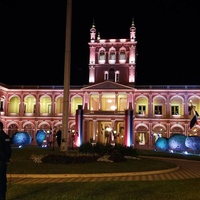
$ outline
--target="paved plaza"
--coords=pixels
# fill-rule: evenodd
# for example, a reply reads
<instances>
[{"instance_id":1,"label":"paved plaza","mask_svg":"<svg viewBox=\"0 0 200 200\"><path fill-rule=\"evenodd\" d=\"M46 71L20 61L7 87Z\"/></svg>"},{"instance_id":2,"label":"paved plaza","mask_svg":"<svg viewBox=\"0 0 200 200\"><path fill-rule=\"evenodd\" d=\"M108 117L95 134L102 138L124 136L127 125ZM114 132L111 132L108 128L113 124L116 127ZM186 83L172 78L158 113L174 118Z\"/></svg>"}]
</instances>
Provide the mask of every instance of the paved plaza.
<instances>
[{"instance_id":1,"label":"paved plaza","mask_svg":"<svg viewBox=\"0 0 200 200\"><path fill-rule=\"evenodd\" d=\"M47 183L76 182L89 182L112 181L146 181L175 180L179 180L196 178L200 178L200 161L195 161L179 159L165 158L158 158L163 160L167 160L176 164L177 164L177 167L171 169L143 172L122 173L94 174L47 174L43 175L35 174L8 174L8 181L14 182L19 184L40 183Z\"/></svg>"}]
</instances>

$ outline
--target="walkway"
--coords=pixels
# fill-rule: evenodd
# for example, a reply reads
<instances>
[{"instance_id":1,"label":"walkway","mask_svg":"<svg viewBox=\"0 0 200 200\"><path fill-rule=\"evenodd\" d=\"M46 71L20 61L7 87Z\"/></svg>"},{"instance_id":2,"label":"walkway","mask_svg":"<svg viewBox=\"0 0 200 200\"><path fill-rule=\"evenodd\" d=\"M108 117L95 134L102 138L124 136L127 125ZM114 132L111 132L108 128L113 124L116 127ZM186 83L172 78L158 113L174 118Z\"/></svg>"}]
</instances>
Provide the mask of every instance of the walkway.
<instances>
[{"instance_id":1,"label":"walkway","mask_svg":"<svg viewBox=\"0 0 200 200\"><path fill-rule=\"evenodd\" d=\"M168 160L177 164L179 166L177 167L172 169L155 171L141 172L126 173L104 174L52 174L40 175L36 174L34 175L26 174L20 175L12 174L8 174L8 181L14 182L19 184L40 183L49 183L76 182L89 182L112 181L149 181L172 180L178 180L185 179L200 178L200 161L192 161L179 159L163 158L161 159L166 160Z\"/></svg>"}]
</instances>

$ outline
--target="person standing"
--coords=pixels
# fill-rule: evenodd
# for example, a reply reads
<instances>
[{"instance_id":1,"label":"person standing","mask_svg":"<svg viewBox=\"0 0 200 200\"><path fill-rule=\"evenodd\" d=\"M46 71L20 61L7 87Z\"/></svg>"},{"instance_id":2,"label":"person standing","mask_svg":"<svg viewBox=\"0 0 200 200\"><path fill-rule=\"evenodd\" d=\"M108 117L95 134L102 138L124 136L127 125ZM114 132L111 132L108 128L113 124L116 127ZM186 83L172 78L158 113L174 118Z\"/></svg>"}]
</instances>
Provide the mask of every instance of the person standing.
<instances>
[{"instance_id":1,"label":"person standing","mask_svg":"<svg viewBox=\"0 0 200 200\"><path fill-rule=\"evenodd\" d=\"M50 130L49 137L49 147L51 147L53 142L53 135L51 131Z\"/></svg>"},{"instance_id":2,"label":"person standing","mask_svg":"<svg viewBox=\"0 0 200 200\"><path fill-rule=\"evenodd\" d=\"M10 162L12 150L11 147L11 138L4 132L3 128L3 124L4 123L0 122L0 200L6 200L7 184L7 164Z\"/></svg>"},{"instance_id":3,"label":"person standing","mask_svg":"<svg viewBox=\"0 0 200 200\"><path fill-rule=\"evenodd\" d=\"M56 134L57 144L59 148L61 145L61 137L62 133L60 129L59 129Z\"/></svg>"}]
</instances>

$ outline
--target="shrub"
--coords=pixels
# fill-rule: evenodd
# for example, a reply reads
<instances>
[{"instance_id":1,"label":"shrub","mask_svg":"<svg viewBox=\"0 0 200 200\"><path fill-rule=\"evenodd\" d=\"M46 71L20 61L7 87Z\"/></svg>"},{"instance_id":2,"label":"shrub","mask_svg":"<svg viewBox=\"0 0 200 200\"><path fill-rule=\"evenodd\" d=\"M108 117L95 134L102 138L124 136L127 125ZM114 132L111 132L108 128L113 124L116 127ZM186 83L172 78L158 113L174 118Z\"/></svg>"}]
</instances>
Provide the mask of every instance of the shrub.
<instances>
[{"instance_id":1,"label":"shrub","mask_svg":"<svg viewBox=\"0 0 200 200\"><path fill-rule=\"evenodd\" d=\"M131 157L137 157L138 155L137 151L134 148L121 145L122 144L117 144L114 146L110 144L104 144L99 142L94 145L91 144L91 142L86 142L81 145L78 149L78 151L76 155L69 155L51 154L47 155L40 160L44 163L54 163L54 164L58 163L62 164L79 163L94 162L102 160L102 157L104 161L105 160L104 156L112 162L123 162L127 160L126 156Z\"/></svg>"},{"instance_id":2,"label":"shrub","mask_svg":"<svg viewBox=\"0 0 200 200\"><path fill-rule=\"evenodd\" d=\"M114 162L122 162L126 161L126 160L123 154L117 150L113 150L115 151L111 152L109 159L113 161Z\"/></svg>"},{"instance_id":3,"label":"shrub","mask_svg":"<svg viewBox=\"0 0 200 200\"><path fill-rule=\"evenodd\" d=\"M104 155L105 153L105 145L103 143L97 142L93 147L93 152L99 155Z\"/></svg>"},{"instance_id":4,"label":"shrub","mask_svg":"<svg viewBox=\"0 0 200 200\"><path fill-rule=\"evenodd\" d=\"M111 155L114 151L118 151L121 155L126 156L137 157L138 155L138 154L135 148L125 146L120 144L117 144L114 146L110 144L105 144L98 142L93 146L92 145L90 142L89 142L82 144L79 148L79 152L82 153L87 153L85 152L92 154L96 154L101 156L106 155Z\"/></svg>"},{"instance_id":5,"label":"shrub","mask_svg":"<svg viewBox=\"0 0 200 200\"><path fill-rule=\"evenodd\" d=\"M124 145L120 144L117 144L114 146L114 150L116 150L120 152L121 154L125 155L126 149L125 151L126 147Z\"/></svg>"},{"instance_id":6,"label":"shrub","mask_svg":"<svg viewBox=\"0 0 200 200\"><path fill-rule=\"evenodd\" d=\"M137 149L130 147L126 147L125 150L125 155L128 156L134 157L138 157L138 154Z\"/></svg>"},{"instance_id":7,"label":"shrub","mask_svg":"<svg viewBox=\"0 0 200 200\"><path fill-rule=\"evenodd\" d=\"M85 155L77 156L61 155L50 154L46 156L41 159L42 162L44 163L61 164L66 164L77 163L81 163L96 162L99 157L100 156L96 156L92 155L94 156L89 155L91 156Z\"/></svg>"},{"instance_id":8,"label":"shrub","mask_svg":"<svg viewBox=\"0 0 200 200\"><path fill-rule=\"evenodd\" d=\"M80 153L88 154L92 154L93 152L93 147L91 142L85 142L87 143L83 143L78 149Z\"/></svg>"}]
</instances>

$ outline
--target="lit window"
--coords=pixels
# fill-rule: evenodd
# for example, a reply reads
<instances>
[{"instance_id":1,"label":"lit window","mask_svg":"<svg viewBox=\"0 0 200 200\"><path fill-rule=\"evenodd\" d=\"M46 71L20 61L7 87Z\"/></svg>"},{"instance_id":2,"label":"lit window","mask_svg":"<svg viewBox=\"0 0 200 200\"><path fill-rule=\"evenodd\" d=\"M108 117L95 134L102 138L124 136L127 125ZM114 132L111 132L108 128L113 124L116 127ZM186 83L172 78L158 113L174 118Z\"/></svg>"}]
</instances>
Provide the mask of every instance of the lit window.
<instances>
[{"instance_id":1,"label":"lit window","mask_svg":"<svg viewBox=\"0 0 200 200\"><path fill-rule=\"evenodd\" d=\"M171 106L171 115L179 115L179 106Z\"/></svg>"},{"instance_id":2,"label":"lit window","mask_svg":"<svg viewBox=\"0 0 200 200\"><path fill-rule=\"evenodd\" d=\"M126 50L121 50L120 53L120 60L126 60L125 51Z\"/></svg>"},{"instance_id":3,"label":"lit window","mask_svg":"<svg viewBox=\"0 0 200 200\"><path fill-rule=\"evenodd\" d=\"M143 114L143 116L146 112L146 106L144 105L139 105L138 108L138 114Z\"/></svg>"},{"instance_id":4,"label":"lit window","mask_svg":"<svg viewBox=\"0 0 200 200\"><path fill-rule=\"evenodd\" d=\"M110 60L116 60L116 55L114 50L110 51Z\"/></svg>"},{"instance_id":5,"label":"lit window","mask_svg":"<svg viewBox=\"0 0 200 200\"><path fill-rule=\"evenodd\" d=\"M99 60L105 60L105 54L104 50L101 50L99 56Z\"/></svg>"},{"instance_id":6,"label":"lit window","mask_svg":"<svg viewBox=\"0 0 200 200\"><path fill-rule=\"evenodd\" d=\"M155 106L154 109L154 114L157 115L162 115L162 106Z\"/></svg>"}]
</instances>

